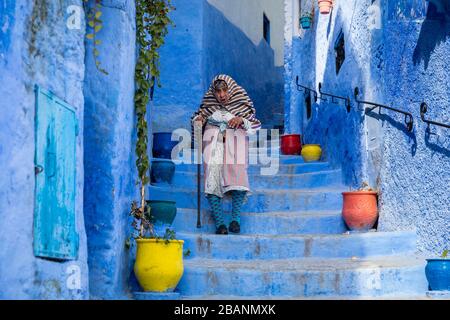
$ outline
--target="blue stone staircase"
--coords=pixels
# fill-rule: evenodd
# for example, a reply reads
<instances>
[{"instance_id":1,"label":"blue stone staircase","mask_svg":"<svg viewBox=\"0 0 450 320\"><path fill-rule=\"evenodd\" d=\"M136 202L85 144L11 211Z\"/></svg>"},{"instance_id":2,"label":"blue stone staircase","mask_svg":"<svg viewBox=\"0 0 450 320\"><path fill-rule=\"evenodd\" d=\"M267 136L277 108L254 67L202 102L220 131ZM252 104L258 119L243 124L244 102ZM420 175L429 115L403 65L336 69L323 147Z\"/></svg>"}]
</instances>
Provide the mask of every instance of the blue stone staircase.
<instances>
[{"instance_id":1,"label":"blue stone staircase","mask_svg":"<svg viewBox=\"0 0 450 320\"><path fill-rule=\"evenodd\" d=\"M196 164L177 164L172 186L151 186L149 191L150 199L173 200L177 202L178 212L173 226L177 233L177 238L185 240L185 250L189 249L192 254L184 260L185 270L177 289L183 299L311 299L414 298L426 296L427 286L424 270L426 261L416 254L416 234L412 231L349 233L341 216L342 200L341 192L348 189L342 184L342 172L325 162L305 163L301 156L280 156L279 174L264 177L260 172L262 165L250 165L248 172L253 193L242 209L241 235L214 235L215 227L206 199L202 193L202 228L196 228L197 214ZM231 202L226 202L224 206L227 223L230 218ZM249 154L254 154L256 149L251 149Z\"/></svg>"}]
</instances>

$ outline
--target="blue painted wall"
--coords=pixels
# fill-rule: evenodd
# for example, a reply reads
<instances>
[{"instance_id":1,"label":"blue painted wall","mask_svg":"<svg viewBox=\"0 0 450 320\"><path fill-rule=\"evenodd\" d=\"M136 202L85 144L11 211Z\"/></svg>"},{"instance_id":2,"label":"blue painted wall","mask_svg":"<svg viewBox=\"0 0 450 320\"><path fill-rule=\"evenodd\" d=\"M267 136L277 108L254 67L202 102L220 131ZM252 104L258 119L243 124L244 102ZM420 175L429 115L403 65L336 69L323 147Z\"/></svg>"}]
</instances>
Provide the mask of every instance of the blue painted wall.
<instances>
[{"instance_id":1,"label":"blue painted wall","mask_svg":"<svg viewBox=\"0 0 450 320\"><path fill-rule=\"evenodd\" d=\"M0 57L2 60L6 57L4 55L9 48L11 40L11 31L13 27L15 19L14 16L14 0L5 0L0 3L0 8L2 13L0 16Z\"/></svg>"},{"instance_id":2,"label":"blue painted wall","mask_svg":"<svg viewBox=\"0 0 450 320\"><path fill-rule=\"evenodd\" d=\"M0 181L0 291L0 299L79 299L88 298L88 278L86 236L84 227L83 208L83 116L84 102L82 90L84 74L84 50L83 46L84 26L79 30L70 30L66 27L65 10L68 4L81 5L81 1L40 1L30 5L29 1L1 1L0 26L0 106L2 113L0 120L0 163L2 167L2 177ZM76 227L80 238L78 259L70 262L59 262L35 258L33 252L34 179L35 123L35 100L34 87L35 83L50 90L76 108L77 116L80 126L80 133L76 141L76 169L78 173L76 180ZM79 274L80 286L72 286L71 277L74 271Z\"/></svg>"},{"instance_id":3,"label":"blue painted wall","mask_svg":"<svg viewBox=\"0 0 450 320\"><path fill-rule=\"evenodd\" d=\"M176 26L171 28L166 39L166 43L161 50L161 80L162 88L156 88L152 116L152 124L154 132L171 131L177 128L186 128L190 130L189 118L198 108L204 93L208 88L212 79L216 74L225 73L230 75L247 90L255 105L258 116L265 126L270 127L275 124L282 122L283 104L283 77L282 68L274 67L274 52L264 40L257 46L237 27L230 22L223 14L205 0L182 1L177 0L172 2L177 9L172 14L172 18ZM217 41L217 34L221 34L221 41ZM278 113L278 118L274 120L274 113ZM167 117L168 109L171 116Z\"/></svg>"},{"instance_id":4,"label":"blue painted wall","mask_svg":"<svg viewBox=\"0 0 450 320\"><path fill-rule=\"evenodd\" d=\"M282 124L284 103L283 90L284 83L283 76L283 67L275 67L274 56L274 51L264 39L256 46L239 28L231 23L218 9L206 2L204 12L204 58L203 62L205 71L204 78L204 88L209 87L211 80L218 74L227 74L231 76L241 85L245 88L253 101L256 109L256 115L265 127L269 128ZM256 19L259 17L251 17Z\"/></svg>"},{"instance_id":5,"label":"blue painted wall","mask_svg":"<svg viewBox=\"0 0 450 320\"><path fill-rule=\"evenodd\" d=\"M312 119L307 119L306 114L305 95L303 91L298 91L295 82L295 77L299 75L299 83L318 91L318 85L322 82L322 91L346 97L350 96L355 86L364 86L370 73L369 57L370 45L366 41L372 37L363 23L366 17L364 4L355 4L351 2L339 2L335 8L332 15L320 15L316 9L313 27L304 33L301 38L297 37L293 38L291 58L292 62L287 61L292 67L292 79L285 79L291 83L287 90L290 103L286 111L288 119L287 133L302 133L304 144L321 144L323 151L323 159L328 161L335 167L342 167L346 184L355 188L360 185L365 178L363 145L364 137L363 113L353 104L351 110L348 114L343 102L332 103L331 99L318 101L312 104ZM346 59L338 75L336 74L334 44L342 29L346 37ZM349 30L351 18L355 22L352 24L353 32L349 39ZM351 15L354 9L355 15Z\"/></svg>"},{"instance_id":6,"label":"blue painted wall","mask_svg":"<svg viewBox=\"0 0 450 320\"><path fill-rule=\"evenodd\" d=\"M420 120L420 105L423 100L430 106L426 118L450 124L450 67L448 63L450 52L450 2L443 0L434 0L428 5L423 1L415 1L411 10L406 6L405 14L395 15L394 8L386 6L382 9L386 12L383 31L385 66L384 78L386 102L411 112L414 116L415 123L413 133L407 134L397 128L397 124L388 117L383 117L384 131L384 151L381 169L381 214L380 227L384 230L395 230L416 227L419 235L419 249L432 255L440 255L444 249L450 247L450 129L432 126L427 134L427 125ZM399 116L394 120L401 121Z\"/></svg>"},{"instance_id":7,"label":"blue painted wall","mask_svg":"<svg viewBox=\"0 0 450 320\"><path fill-rule=\"evenodd\" d=\"M433 0L430 6L427 1L390 1L381 6L380 29L370 24L374 17L369 8L373 1L356 1L338 2L332 15L320 15L316 12L313 28L305 33L301 38L294 39L292 53L293 75L288 120L290 130L302 132L306 143L322 143L324 155L333 165L342 167L347 185L352 188L358 188L364 181L380 191L380 230L417 229L419 237L418 249L430 255L440 254L444 248L450 246L450 157L450 135L448 129L431 127L432 135L426 134L426 125L420 120L419 105L424 100L431 106L427 118L449 123L450 71L446 60L450 53L449 16L448 1ZM295 90L295 75L300 75L300 83L315 88L322 82L324 91L351 97L353 104L351 113L347 114L344 107L321 101L313 106L313 118L307 121L303 93ZM366 115L361 106L357 105L352 96L353 90L357 85L362 91L361 99L387 104L411 112L414 116L415 124L412 134L406 130L402 115L386 111L379 115L378 110ZM334 43L341 29L345 32L346 58L339 75L335 73Z\"/></svg>"},{"instance_id":8,"label":"blue painted wall","mask_svg":"<svg viewBox=\"0 0 450 320\"><path fill-rule=\"evenodd\" d=\"M161 62L161 88L155 88L154 97L154 103L150 111L151 123L154 132L170 132L175 129L180 128L190 129L190 118L193 112L197 110L204 93L203 38L204 0L194 0L190 1L176 0L171 2L177 9L170 14L175 26L169 27L169 32L165 40L165 45L160 49Z\"/></svg>"},{"instance_id":9,"label":"blue painted wall","mask_svg":"<svg viewBox=\"0 0 450 320\"><path fill-rule=\"evenodd\" d=\"M85 173L84 210L88 240L91 299L125 299L129 297L129 279L132 268L131 254L125 249L125 242L130 232L129 214L132 201L138 200L134 151L135 132L134 99L135 29L135 1L104 1L103 14L104 27L98 37L102 41L99 58L103 67L109 74L105 75L97 70L92 55L92 42L86 42L86 75L84 84L85 106L85 153L84 157Z\"/></svg>"}]
</instances>

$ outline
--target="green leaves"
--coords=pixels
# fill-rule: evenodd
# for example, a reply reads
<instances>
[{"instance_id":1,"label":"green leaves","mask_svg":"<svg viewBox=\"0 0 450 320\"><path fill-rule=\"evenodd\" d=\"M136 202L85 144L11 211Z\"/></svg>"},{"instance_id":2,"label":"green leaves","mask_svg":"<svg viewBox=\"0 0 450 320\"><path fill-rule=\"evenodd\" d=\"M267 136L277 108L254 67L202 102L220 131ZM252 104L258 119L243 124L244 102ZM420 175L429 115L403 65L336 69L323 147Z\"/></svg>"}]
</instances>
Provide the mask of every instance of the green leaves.
<instances>
[{"instance_id":1,"label":"green leaves","mask_svg":"<svg viewBox=\"0 0 450 320\"><path fill-rule=\"evenodd\" d=\"M139 47L139 54L135 68L135 79L136 85L134 101L135 105L137 137L135 152L137 157L136 162L136 166L141 182L141 190L150 181L148 173L149 173L150 163L148 156L148 125L146 120L147 106L150 99L150 90L154 84L155 79L159 84L159 55L158 50L164 43L164 38L168 32L168 27L172 22L168 14L175 8L170 4L170 0L136 0L136 42ZM97 20L101 16L95 16ZM140 202L143 203L143 198Z\"/></svg>"},{"instance_id":2,"label":"green leaves","mask_svg":"<svg viewBox=\"0 0 450 320\"><path fill-rule=\"evenodd\" d=\"M101 8L102 10L101 0L93 0L94 5L90 7L87 15L88 19L87 25L92 29L92 32L86 34L86 39L93 41L93 47L92 52L97 70L108 76L108 72L101 67L101 64L98 58L100 56L100 52L97 47L101 44L101 40L96 39L97 35L103 28L103 22L99 19L102 15ZM89 0L83 0L85 7L88 7Z\"/></svg>"},{"instance_id":3,"label":"green leaves","mask_svg":"<svg viewBox=\"0 0 450 320\"><path fill-rule=\"evenodd\" d=\"M448 256L449 250L447 249L445 250L444 250L441 256L441 258L446 259Z\"/></svg>"}]
</instances>

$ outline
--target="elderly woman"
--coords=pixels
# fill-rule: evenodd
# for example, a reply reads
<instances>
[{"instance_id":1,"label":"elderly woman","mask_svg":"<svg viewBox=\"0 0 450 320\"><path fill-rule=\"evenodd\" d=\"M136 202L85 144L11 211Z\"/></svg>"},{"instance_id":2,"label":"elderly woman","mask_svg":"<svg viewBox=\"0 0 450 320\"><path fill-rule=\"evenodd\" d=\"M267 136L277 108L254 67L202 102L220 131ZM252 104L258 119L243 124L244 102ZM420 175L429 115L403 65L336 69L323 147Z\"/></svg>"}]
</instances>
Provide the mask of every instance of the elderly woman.
<instances>
[{"instance_id":1,"label":"elderly woman","mask_svg":"<svg viewBox=\"0 0 450 320\"><path fill-rule=\"evenodd\" d=\"M233 233L240 233L240 215L241 207L250 192L247 172L248 156L248 134L253 134L262 127L260 121L255 118L255 111L253 104L246 91L235 82L229 75L219 75L214 78L210 87L204 96L203 101L198 111L192 116L191 121L203 126L204 185L206 195L214 217L216 226L216 234L228 234L228 230L225 224L223 216L222 199L230 196L232 200L232 220L229 226L229 231Z\"/></svg>"}]
</instances>

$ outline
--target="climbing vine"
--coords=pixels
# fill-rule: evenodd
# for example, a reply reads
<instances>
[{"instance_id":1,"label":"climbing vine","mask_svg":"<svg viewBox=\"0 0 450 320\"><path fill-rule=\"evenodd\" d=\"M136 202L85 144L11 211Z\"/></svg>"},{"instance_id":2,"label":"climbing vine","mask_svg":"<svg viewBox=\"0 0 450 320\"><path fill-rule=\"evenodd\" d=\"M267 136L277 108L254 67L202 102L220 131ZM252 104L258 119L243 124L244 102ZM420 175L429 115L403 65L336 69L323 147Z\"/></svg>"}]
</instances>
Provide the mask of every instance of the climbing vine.
<instances>
[{"instance_id":1,"label":"climbing vine","mask_svg":"<svg viewBox=\"0 0 450 320\"><path fill-rule=\"evenodd\" d=\"M160 87L159 55L158 50L164 43L164 39L168 32L168 27L173 24L169 16L170 12L175 9L171 4L171 0L136 0L136 41L138 48L138 56L135 71L135 81L136 85L134 101L135 103L137 138L136 147L135 151L137 156L136 165L140 182L141 192L141 201L139 210L144 217L145 203L145 186L149 181L148 175L150 164L148 156L148 126L146 118L147 110L147 105L152 97L152 93L155 83ZM140 236L144 235L145 222L140 227Z\"/></svg>"},{"instance_id":2,"label":"climbing vine","mask_svg":"<svg viewBox=\"0 0 450 320\"><path fill-rule=\"evenodd\" d=\"M98 58L100 54L98 47L101 43L101 39L97 39L97 35L103 27L103 22L101 19L102 13L101 8L102 10L101 0L94 0L92 7L88 8L89 0L83 0L85 9L88 12L87 17L87 21L89 28L91 32L86 34L86 39L93 41L93 47L92 52L95 64L97 69L108 76L108 72L101 67L101 63Z\"/></svg>"}]
</instances>

